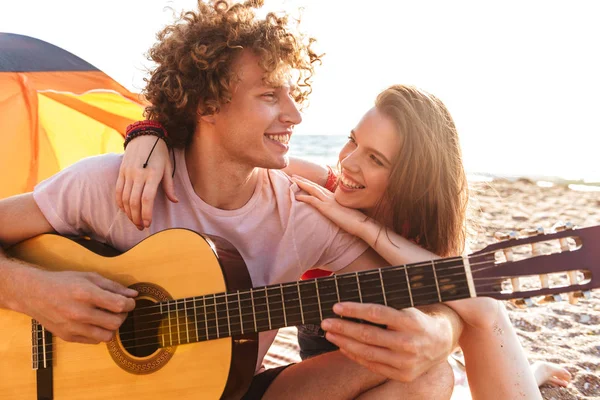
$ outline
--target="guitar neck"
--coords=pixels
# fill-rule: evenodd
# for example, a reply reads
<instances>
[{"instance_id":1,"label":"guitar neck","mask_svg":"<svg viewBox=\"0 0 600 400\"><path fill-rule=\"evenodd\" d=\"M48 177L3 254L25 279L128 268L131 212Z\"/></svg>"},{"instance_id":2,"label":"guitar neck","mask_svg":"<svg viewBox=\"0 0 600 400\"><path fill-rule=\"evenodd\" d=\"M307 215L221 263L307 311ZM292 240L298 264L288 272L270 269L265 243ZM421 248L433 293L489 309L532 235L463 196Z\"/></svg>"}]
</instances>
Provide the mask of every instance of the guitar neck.
<instances>
[{"instance_id":1,"label":"guitar neck","mask_svg":"<svg viewBox=\"0 0 600 400\"><path fill-rule=\"evenodd\" d=\"M195 341L201 341L304 324L319 324L323 319L337 317L332 310L334 304L341 301L380 304L400 309L471 297L472 292L469 288L468 274L462 257L456 257L400 266L343 274L297 282L265 286L242 291L228 292L175 300L160 303L161 313L169 326L181 327L181 318L186 317L185 334L170 335L162 340L166 346Z\"/></svg>"}]
</instances>

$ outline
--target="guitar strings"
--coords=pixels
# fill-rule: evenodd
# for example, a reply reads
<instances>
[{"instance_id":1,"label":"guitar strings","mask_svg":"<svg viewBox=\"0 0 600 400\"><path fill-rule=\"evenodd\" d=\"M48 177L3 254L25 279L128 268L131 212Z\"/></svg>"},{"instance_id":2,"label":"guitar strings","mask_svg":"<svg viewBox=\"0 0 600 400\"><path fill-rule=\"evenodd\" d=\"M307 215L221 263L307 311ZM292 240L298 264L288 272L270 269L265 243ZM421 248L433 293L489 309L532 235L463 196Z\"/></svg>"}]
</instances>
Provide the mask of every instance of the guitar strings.
<instances>
[{"instance_id":1,"label":"guitar strings","mask_svg":"<svg viewBox=\"0 0 600 400\"><path fill-rule=\"evenodd\" d=\"M219 305L230 304L234 304L238 302L234 300L233 302L228 301L227 297L235 296L237 295L236 291L231 293L226 293L218 295L213 295L212 299L221 298L225 298L226 302L213 304L209 304L210 307L218 307ZM229 337L231 334L231 326L237 327L239 325L243 325L237 323L237 319L241 317L243 320L243 317L248 315L257 314L257 312L251 312L252 313L239 315L239 313L234 315L235 320L232 324L231 317L230 316L228 325L226 322L223 326L228 328L227 331ZM406 268L408 269L427 266L431 266L433 262L429 261L421 263L405 266L386 268L384 270L392 269L397 270ZM266 300L268 303L268 297L280 297L280 293L274 294L269 294L267 289L276 290L279 288L276 286L271 286L260 289L250 289L250 292L245 292L246 293L254 292L259 291L265 291L267 296L266 295ZM485 262L476 263L472 263L471 266L483 265L488 264L488 266L485 270L495 267L495 263L490 260ZM216 326L220 326L219 320L226 319L226 317L217 317L218 309L215 313L215 319L210 319L205 322L212 322L210 323L217 322ZM437 265L448 262L455 262L461 260L461 258L456 258L452 259L436 261ZM481 281L488 280L494 282L498 282L499 278L474 278L474 280ZM396 293L401 293L408 292L408 289L404 289L399 291L393 291L389 292L386 290L387 297ZM474 259L483 257L487 255L495 253L496 252L488 252L473 256L469 259ZM183 302L180 298L180 300L175 300L175 307L177 307L177 304L183 304L185 307L185 303L193 301L184 299ZM483 296L487 294L497 294L497 291L491 291L489 292L478 292L478 296ZM369 272L373 274L377 273L378 275L379 271L377 270L373 270L371 271L364 271L365 273L361 276L368 276ZM151 336L135 338L131 340L142 340L150 338L154 338L157 336L153 335ZM380 282L376 279L372 279L374 280L361 281L360 280L361 284L365 285L371 282ZM180 331L179 327L182 326L188 327L188 323L183 324L176 324L175 327L178 331ZM437 292L429 292L425 293L421 292L420 291L419 296L427 296ZM461 265L448 268L445 270L456 269L460 268L464 270L464 266ZM310 304L306 303L308 304L303 304L304 307L309 308L312 306L318 306L318 304ZM302 300L312 300L318 296L313 296L306 298L302 298ZM275 308L271 311L278 312L283 311L283 307L281 308ZM290 319L300 314L294 313L290 313ZM476 271L472 271L473 275L484 270L484 269L479 269ZM185 318L185 314L184 309L180 311L183 315L178 318ZM262 322L268 320L259 318L256 322ZM457 274L453 274L449 275L445 275L444 277L449 277L459 275ZM171 316L180 310L176 310L175 309L175 313L171 311ZM292 298L294 299L288 299L291 301L295 301L299 298ZM144 307L145 308L157 307L156 305L152 306ZM258 313L262 314L267 310L265 310L258 312ZM419 288L415 288L415 290L422 290L423 287ZM145 330L135 330L135 332L140 332ZM306 283L311 281L303 281L300 283ZM119 332L122 334L126 334L128 332ZM392 286L392 284L387 284L388 287ZM354 274L349 274L351 278ZM354 291L358 293L358 288ZM157 330L157 328L152 328L152 330ZM180 342L180 344L185 344L187 343ZM292 285L297 285L297 283L293 283ZM452 299L448 299L444 301L449 301ZM159 319L153 322L161 321ZM340 275L337 277L341 277L344 275ZM368 293L365 297L369 297ZM216 331L216 327L212 329ZM172 330L174 325L171 325ZM219 335L221 331L219 328ZM147 345L139 345L142 346L148 346ZM342 280L340 283L344 283ZM431 289L434 286L430 286ZM244 293L244 292L240 292L240 294ZM250 299L246 299L247 302ZM307 312L311 312L308 309ZM266 303L264 305L266 308ZM190 317L188 315L188 320ZM178 337L182 335L179 334Z\"/></svg>"},{"instance_id":2,"label":"guitar strings","mask_svg":"<svg viewBox=\"0 0 600 400\"><path fill-rule=\"evenodd\" d=\"M266 303L269 297L278 299L276 302L271 301L270 304L275 305L279 305L280 296L280 292L273 294L268 294L264 303L257 305L264 308L257 311L254 309L249 313L239 313L232 312L229 318L229 324L227 324L227 317L217 315L222 313L226 310L219 310L219 306L227 305L227 308L229 304L237 306L239 304L236 300L230 301L226 298L226 302L220 302L209 304L205 307L196 306L194 310L202 309L206 309L207 312L202 311L200 315L200 321L201 323L204 316L205 324L210 323L212 329L214 326L214 321L221 328L220 320L225 320L223 327L228 328L226 332L230 332L229 326L238 326L237 319L246 317L249 315L257 315L265 313ZM182 310L178 309L177 305L183 305L185 308L187 301L178 300L177 303L174 310L167 309L168 319L186 318L186 314L188 320L193 317L197 322L197 315L193 311L186 308ZM416 287L412 290L419 291L418 295L413 296L413 303L416 298L417 300L417 306L420 305L418 301L420 297L426 296L430 299L432 294L440 293L436 291L428 292L423 292L423 288L432 288L435 286L431 285L432 286L426 286ZM313 296L307 296L301 297L303 303L303 307L307 309L307 312L314 312L310 307L318 307L318 303L309 303L309 300L313 300L317 298L317 295ZM162 317L154 320L148 320L143 324L137 325L140 327L134 331L137 332L142 332L147 329L138 329L144 326L151 326L153 327L146 330L156 330L156 323L162 320ZM391 297L395 294L409 292L405 284L401 284L403 289L399 290L386 290L386 296ZM378 286L380 282L377 278L372 280L362 280L362 285L366 286L370 283L376 283ZM348 291L343 295L353 295L353 293L358 293L358 287L353 285L353 290ZM283 318L283 308L271 308L272 313L277 312L281 312ZM493 284L498 282L495 278L477 278L477 280L492 280ZM290 302L301 301L296 297L286 299ZM381 302L382 294L374 294L377 298L379 300L374 302ZM171 324L171 329L179 329L178 324ZM464 298L469 296L453 298L444 299L444 301L448 301L460 298ZM487 293L479 291L479 295L497 293L496 291ZM258 318L257 323L265 321L268 319ZM408 307L408 298L404 298L404 304ZM290 319L299 314L289 313ZM356 299L344 299L348 301L360 301L357 297ZM128 331L119 331L122 334L133 333ZM390 289L393 285L391 280L387 287ZM373 295L366 294L362 297L372 297ZM237 311L238 307L234 307L232 311ZM145 316L152 315L163 315L161 314L148 314ZM250 308L248 307L241 307L242 310ZM211 318L205 318L206 315L210 315ZM213 312L213 308L217 308L215 312ZM230 293L227 297L232 297ZM322 302L327 302L325 298ZM220 332L225 330L218 329ZM338 301L330 301L334 303ZM186 313L188 309L190 313ZM212 318L213 314L216 318ZM287 306L286 308L286 315L287 313ZM277 318L275 315L273 319ZM245 302L249 301L248 298ZM226 297L224 295L220 297ZM181 315L178 315L180 311ZM344 284L343 280L341 283ZM188 302L193 303L193 301ZM362 301L366 302L370 301Z\"/></svg>"},{"instance_id":3,"label":"guitar strings","mask_svg":"<svg viewBox=\"0 0 600 400\"><path fill-rule=\"evenodd\" d=\"M163 315L164 311L160 311L161 308L168 308L167 312L173 307L177 308L177 304L212 301L208 306L213 307L228 304L236 304L238 296L250 296L242 301L251 301L251 297L255 294L262 295L263 292L267 291L267 297L281 297L281 290L300 287L299 289L312 287L315 280L310 280L274 285L231 292L225 292L199 296L191 298L171 300L164 302L142 307L143 310L157 309L157 313L146 313L145 316L156 315ZM337 281L338 285L346 283L343 280L354 280L357 274L353 273L346 273L338 275L319 279L318 282L328 282ZM400 266L396 267L388 267L360 272L360 276L367 277L370 275L375 275L379 276L379 273L386 273L390 271L397 272L403 270L406 266ZM497 266L494 262L489 260L477 263L470 263L471 267L486 265L489 266L472 271L472 275L488 270ZM459 273L443 275L443 278L449 278L462 275L464 269L464 265L455 265L437 273L441 273L452 270L460 269ZM495 278L481 278L473 277L473 281L478 283L488 280L495 281L509 278L510 277ZM431 267L431 260L430 262L418 264L408 266L407 270L415 269L418 267ZM269 295L268 290L278 292ZM197 304L195 308L204 307ZM483 256L493 253L485 253L480 256ZM224 302L217 301L225 298ZM455 262L460 259L458 259L451 260ZM234 298L231 302L228 298ZM365 283L361 279L360 283ZM264 297L258 297L259 300Z\"/></svg>"},{"instance_id":4,"label":"guitar strings","mask_svg":"<svg viewBox=\"0 0 600 400\"><path fill-rule=\"evenodd\" d=\"M216 336L213 338L217 338L230 336L235 329L234 335L243 333L240 329L242 325L252 325L252 321L248 321L244 324L244 317L250 315L257 315L259 316L267 314L267 318L257 318L256 320L258 330L267 330L267 325L262 326L264 322L269 320L270 314L266 312L266 304L264 309L256 311L240 315L233 313L229 317L229 324L226 316L219 316L211 310L205 315L210 315L211 318L205 318L205 325L210 323L210 327L208 335L207 334L208 339L214 339L210 336ZM198 329L192 328L192 331L196 333L196 336L201 336L198 332L202 331L202 337L205 338L205 329L198 325L197 314L195 317L193 313L188 313L187 318L184 312L182 311L180 317L176 318L173 311L169 316L168 319L170 323L171 332L169 336L169 344L173 343L172 336L177 336L177 342L184 343L179 339L182 335L182 326L183 330L189 332L192 316ZM306 310L305 314L309 314L309 320L312 313L315 316L324 314L322 309L319 313L319 308L317 303L307 303L303 305ZM142 340L150 338L157 338L155 334L148 336L141 336L142 332L149 331L156 331L158 330L157 326L152 326L152 328L147 329L138 329L134 330L141 335L139 336L130 340ZM364 303L381 303L382 295L374 294L372 295L368 294L363 296ZM271 314L278 313L280 315L275 315L270 319L284 321L283 312L283 307L279 308L270 308ZM418 300L423 297L430 299L438 291L425 292L421 291L412 298ZM286 312L290 320L292 320L302 314L293 312ZM408 291L404 289L405 290L398 290L390 291L390 297L393 297L391 295L400 293L404 294ZM448 301L461 299L466 297L457 297L444 299L444 301ZM408 308L407 298L404 298L403 301L406 307L393 307L396 308ZM333 313L324 317L323 319L330 317L339 317ZM248 329L244 331L256 332L252 326ZM480 292L480 295L498 292ZM292 302L298 301L298 297L292 299L288 299ZM290 325L302 324L299 319L298 322L289 324ZM206 314L200 314L200 322L202 322L202 317ZM126 334L128 331L120 331L120 334ZM325 308L325 314L328 313L329 308ZM185 322L179 324L178 320L184 320ZM217 325L219 328L219 336L217 336ZM128 340L122 340L122 342L126 344ZM177 323L172 323L174 317ZM276 322L276 328L281 324ZM153 324L144 324L146 326L150 326ZM241 324L239 318L243 318ZM166 331L162 337L166 337ZM298 310L295 308L289 311ZM425 303L416 305L425 305ZM315 322L318 322L322 319L319 319ZM354 290L354 292L358 292L358 290ZM370 300L375 297L377 299ZM337 301L333 301L330 303L334 303ZM140 328L144 325L139 325ZM259 324L261 329L258 329ZM375 280L370 282L376 282ZM226 321L222 323L221 321Z\"/></svg>"},{"instance_id":5,"label":"guitar strings","mask_svg":"<svg viewBox=\"0 0 600 400\"><path fill-rule=\"evenodd\" d=\"M193 341L191 340L186 342L181 339L182 335L180 330L178 333L173 333L173 336L177 336L177 343L173 343L173 340L170 340L170 344L164 347L169 347L193 343L199 342L203 342L218 339L231 337L232 336L230 332L226 335L215 337L211 337L205 340ZM136 348L152 346L155 346L159 343L156 342L150 343L135 345L131 346L131 345L126 346L127 350L131 350ZM156 339L157 335L150 335L152 336L140 337L131 340ZM260 333L260 331L255 331L251 328L249 332L245 331L244 333ZM479 295L493 294L498 292L483 292ZM26 346L34 351L37 348L34 346ZM49 349L46 354L52 355L53 351ZM178 326L187 326L190 324L186 323L184 324L178 324ZM327 318L338 317L338 316L334 314ZM259 320L262 322L267 320L265 317ZM240 325L236 323L234 324L230 324L230 326L236 326ZM232 335L238 335L242 332L236 332ZM49 344L48 347L53 347L53 344ZM283 310L281 309L276 309L275 311ZM196 335L191 334L192 338ZM299 315L298 313L290 315ZM222 326L226 327L227 323ZM450 301L455 299L445 300ZM316 307L316 304L312 305ZM267 329L263 330L267 332ZM41 331L37 332L41 334ZM124 343L127 341L121 341ZM15 347L21 347L20 345ZM258 324L259 319L257 319ZM215 327L214 331L216 331Z\"/></svg>"},{"instance_id":6,"label":"guitar strings","mask_svg":"<svg viewBox=\"0 0 600 400\"><path fill-rule=\"evenodd\" d=\"M174 345L181 344L187 344L181 339L182 335L180 327L185 326L187 330L190 324L186 323L184 324L172 324L171 327L173 331L179 331L177 332L171 332L169 343L171 345L173 345L173 341L172 337L175 336L177 337L177 342L179 342ZM227 334L221 336L221 333L219 333L219 337L214 337L214 339L222 337L229 337L231 334L231 327L237 328L238 324L236 318L235 323L229 323L229 325L226 323L222 324L224 328L228 328L227 330L223 329L219 331L222 332L227 332ZM222 326L219 322L227 317L220 317L222 318L211 319L210 322L216 321L220 328ZM264 318L259 318L256 322L262 322L268 320ZM421 296L427 295L433 293L437 292L429 292L427 293L420 293ZM290 317L300 315L296 313L290 313ZM317 306L317 304L307 304L307 307L312 306ZM277 308L272 311L282 311L282 308ZM140 337L133 340L143 340L145 337ZM156 338L156 334L145 338ZM233 333L238 335L242 331ZM213 339L209 333L209 339ZM447 299L446 301L455 300L453 299ZM264 314L264 311L258 313L260 314ZM212 333L216 336L216 332L214 332ZM180 318L184 318L183 314ZM250 331L255 332L251 328ZM213 330L216 331L216 326ZM146 346L143 344L139 346ZM317 311L311 311L315 313ZM129 348L133 348L130 345ZM480 294L485 294L484 292ZM460 297L456 299L463 298ZM331 315L334 317L336 315ZM192 333L192 338L194 335ZM266 329L266 325L264 328ZM187 333L185 336L187 337ZM192 331L196 332L195 330ZM139 330L136 331L139 332Z\"/></svg>"}]
</instances>

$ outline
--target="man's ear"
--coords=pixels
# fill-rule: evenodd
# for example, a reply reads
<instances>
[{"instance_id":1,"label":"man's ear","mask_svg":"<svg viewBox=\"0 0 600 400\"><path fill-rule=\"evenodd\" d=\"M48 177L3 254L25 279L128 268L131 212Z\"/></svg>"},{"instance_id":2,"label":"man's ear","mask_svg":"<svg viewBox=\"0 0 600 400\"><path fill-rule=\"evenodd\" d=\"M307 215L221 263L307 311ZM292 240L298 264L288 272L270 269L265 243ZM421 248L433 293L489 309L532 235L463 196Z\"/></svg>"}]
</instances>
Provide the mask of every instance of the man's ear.
<instances>
[{"instance_id":1,"label":"man's ear","mask_svg":"<svg viewBox=\"0 0 600 400\"><path fill-rule=\"evenodd\" d=\"M213 124L215 123L215 112L209 113L210 114L205 113L206 109L203 109L201 105L199 105L196 111L197 117L198 115L199 120L203 121L204 123Z\"/></svg>"},{"instance_id":2,"label":"man's ear","mask_svg":"<svg viewBox=\"0 0 600 400\"><path fill-rule=\"evenodd\" d=\"M213 114L209 114L211 115L200 115L200 119L206 123L210 124L214 124L215 122L215 115Z\"/></svg>"}]
</instances>

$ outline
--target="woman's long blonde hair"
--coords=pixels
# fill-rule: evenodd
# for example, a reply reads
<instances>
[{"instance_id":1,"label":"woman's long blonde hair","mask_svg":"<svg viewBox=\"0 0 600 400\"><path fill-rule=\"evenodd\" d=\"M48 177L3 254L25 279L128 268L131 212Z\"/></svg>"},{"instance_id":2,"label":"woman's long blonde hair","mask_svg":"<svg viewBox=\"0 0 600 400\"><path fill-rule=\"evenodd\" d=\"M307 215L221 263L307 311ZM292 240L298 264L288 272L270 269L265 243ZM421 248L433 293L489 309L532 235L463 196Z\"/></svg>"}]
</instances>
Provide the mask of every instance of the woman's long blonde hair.
<instances>
[{"instance_id":1,"label":"woman's long blonde hair","mask_svg":"<svg viewBox=\"0 0 600 400\"><path fill-rule=\"evenodd\" d=\"M430 251L444 257L459 255L465 248L465 222L468 197L468 185L463 165L459 139L455 125L445 105L436 97L415 87L395 84L379 94L375 103L375 107L394 122L402 139L402 146L391 170L389 184L384 198L373 217L379 220L385 219L385 225L407 238L416 240L418 244Z\"/></svg>"}]
</instances>

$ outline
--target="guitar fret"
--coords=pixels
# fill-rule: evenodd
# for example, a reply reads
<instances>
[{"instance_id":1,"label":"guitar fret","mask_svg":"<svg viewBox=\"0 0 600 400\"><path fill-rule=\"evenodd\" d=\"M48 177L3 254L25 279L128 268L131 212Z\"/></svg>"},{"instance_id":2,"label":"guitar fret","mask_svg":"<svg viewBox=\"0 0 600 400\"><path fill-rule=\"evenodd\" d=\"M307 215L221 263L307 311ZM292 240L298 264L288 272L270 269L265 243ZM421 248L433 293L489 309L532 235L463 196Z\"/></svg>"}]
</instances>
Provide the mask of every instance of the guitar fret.
<instances>
[{"instance_id":1,"label":"guitar fret","mask_svg":"<svg viewBox=\"0 0 600 400\"><path fill-rule=\"evenodd\" d=\"M411 289L410 282L408 274L408 271L406 266L403 267L405 273L408 290L409 295L410 299L411 307L414 307L414 304Z\"/></svg>"},{"instance_id":2,"label":"guitar fret","mask_svg":"<svg viewBox=\"0 0 600 400\"><path fill-rule=\"evenodd\" d=\"M378 269L379 273L379 276L381 287L382 292L384 300L384 305L387 306L388 306L384 283L382 273L382 269L380 268Z\"/></svg>"},{"instance_id":3,"label":"guitar fret","mask_svg":"<svg viewBox=\"0 0 600 400\"><path fill-rule=\"evenodd\" d=\"M441 294L438 281L437 276L435 265L435 261L433 260L431 260L431 264L434 276L434 278L436 286L439 302L442 302L441 295Z\"/></svg>"},{"instance_id":4,"label":"guitar fret","mask_svg":"<svg viewBox=\"0 0 600 400\"><path fill-rule=\"evenodd\" d=\"M192 303L194 310L194 326L196 334L196 342L199 342L200 340L199 338L197 314L196 299L196 297L193 298L193 303Z\"/></svg>"},{"instance_id":5,"label":"guitar fret","mask_svg":"<svg viewBox=\"0 0 600 400\"><path fill-rule=\"evenodd\" d=\"M334 274L333 277L334 279L336 292L337 300L338 303L341 302L339 290L337 278L337 275Z\"/></svg>"},{"instance_id":6,"label":"guitar fret","mask_svg":"<svg viewBox=\"0 0 600 400\"><path fill-rule=\"evenodd\" d=\"M436 273L439 284L442 301L447 301L461 299L471 297L471 283L467 274L466 267L464 263L466 261L461 257L457 257L450 259L444 259L443 264L438 263L438 267L436 269Z\"/></svg>"},{"instance_id":7,"label":"guitar fret","mask_svg":"<svg viewBox=\"0 0 600 400\"><path fill-rule=\"evenodd\" d=\"M306 324L318 324L321 320L320 316L321 314L321 310L319 306L319 302L320 300L315 285L314 280L307 280L299 283L300 287L301 296L303 301L303 310Z\"/></svg>"},{"instance_id":8,"label":"guitar fret","mask_svg":"<svg viewBox=\"0 0 600 400\"><path fill-rule=\"evenodd\" d=\"M186 327L186 334L187 342L189 345L190 341L189 332L189 327L187 311L187 299L184 299L183 303L184 307L184 315Z\"/></svg>"},{"instance_id":9,"label":"guitar fret","mask_svg":"<svg viewBox=\"0 0 600 400\"><path fill-rule=\"evenodd\" d=\"M161 301L159 304L159 311L162 318L163 312L163 304ZM161 333L162 345L163 348L166 347L165 339L164 337L164 333Z\"/></svg>"},{"instance_id":10,"label":"guitar fret","mask_svg":"<svg viewBox=\"0 0 600 400\"><path fill-rule=\"evenodd\" d=\"M323 320L322 310L320 297L319 292L318 283L318 279L315 279L316 296L317 296L318 306L320 320Z\"/></svg>"},{"instance_id":11,"label":"guitar fret","mask_svg":"<svg viewBox=\"0 0 600 400\"><path fill-rule=\"evenodd\" d=\"M280 286L281 295L282 307L284 319L284 322L285 326L288 326L287 320L286 309L286 303L284 297L283 284L280 283L279 288Z\"/></svg>"},{"instance_id":12,"label":"guitar fret","mask_svg":"<svg viewBox=\"0 0 600 400\"><path fill-rule=\"evenodd\" d=\"M204 311L205 325L206 335L206 339L209 340L208 320L208 318L206 304L206 296L203 296L203 305Z\"/></svg>"},{"instance_id":13,"label":"guitar fret","mask_svg":"<svg viewBox=\"0 0 600 400\"><path fill-rule=\"evenodd\" d=\"M360 303L363 303L362 294L359 277L358 272L355 272L356 280L358 289L358 293L360 301Z\"/></svg>"},{"instance_id":14,"label":"guitar fret","mask_svg":"<svg viewBox=\"0 0 600 400\"><path fill-rule=\"evenodd\" d=\"M339 292L341 301L360 302L359 292L358 287L358 283L355 277L351 274L343 275L337 276L337 280L339 287Z\"/></svg>"},{"instance_id":15,"label":"guitar fret","mask_svg":"<svg viewBox=\"0 0 600 400\"><path fill-rule=\"evenodd\" d=\"M300 282L296 283L296 284L298 291L298 296L300 309L301 315L302 324L305 324L304 314L300 288Z\"/></svg>"},{"instance_id":16,"label":"guitar fret","mask_svg":"<svg viewBox=\"0 0 600 400\"><path fill-rule=\"evenodd\" d=\"M228 331L228 335L231 336L231 332L230 317L229 309L228 304L229 303L228 299L228 295L229 294L225 293L225 301L226 309L227 321Z\"/></svg>"},{"instance_id":17,"label":"guitar fret","mask_svg":"<svg viewBox=\"0 0 600 400\"><path fill-rule=\"evenodd\" d=\"M254 300L253 289L250 289L252 304L252 311L254 322L254 326L255 332L258 332L256 317L255 303Z\"/></svg>"},{"instance_id":18,"label":"guitar fret","mask_svg":"<svg viewBox=\"0 0 600 400\"><path fill-rule=\"evenodd\" d=\"M268 290L266 286L265 288L265 299L267 311L268 322L269 330L273 329L272 328L271 319L269 302L268 297Z\"/></svg>"},{"instance_id":19,"label":"guitar fret","mask_svg":"<svg viewBox=\"0 0 600 400\"><path fill-rule=\"evenodd\" d=\"M284 304L282 306L284 312L285 310L284 319L284 324L287 326L296 326L302 324L302 317L299 298L298 297L297 287L297 283L289 283L281 285L281 289L283 292L283 300Z\"/></svg>"},{"instance_id":20,"label":"guitar fret","mask_svg":"<svg viewBox=\"0 0 600 400\"><path fill-rule=\"evenodd\" d=\"M336 315L333 311L333 306L339 301L339 297L338 292L333 288L336 288L337 282L335 275L331 277L323 278L318 280L318 284L317 293L319 301L320 301L319 306L321 312L320 316L321 320L332 317L336 317Z\"/></svg>"},{"instance_id":21,"label":"guitar fret","mask_svg":"<svg viewBox=\"0 0 600 400\"><path fill-rule=\"evenodd\" d=\"M240 292L238 289L237 293L238 303L239 312L239 316L241 329L242 336L244 334L244 330L243 321L242 317L243 311L241 304Z\"/></svg>"},{"instance_id":22,"label":"guitar fret","mask_svg":"<svg viewBox=\"0 0 600 400\"><path fill-rule=\"evenodd\" d=\"M170 344L168 345L172 346L173 344L172 335L171 316L170 305L170 301L168 301L167 304L167 310L169 329L169 340Z\"/></svg>"},{"instance_id":23,"label":"guitar fret","mask_svg":"<svg viewBox=\"0 0 600 400\"><path fill-rule=\"evenodd\" d=\"M220 338L219 327L218 314L217 303L216 294L213 294L213 298L215 313L215 320L216 332L217 338Z\"/></svg>"},{"instance_id":24,"label":"guitar fret","mask_svg":"<svg viewBox=\"0 0 600 400\"><path fill-rule=\"evenodd\" d=\"M181 337L180 325L179 320L180 322L179 313L178 300L175 300L175 314L177 333L177 344L182 344Z\"/></svg>"}]
</instances>

